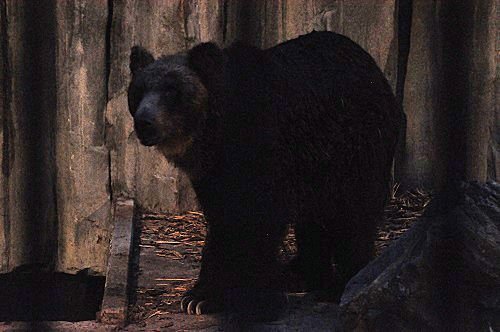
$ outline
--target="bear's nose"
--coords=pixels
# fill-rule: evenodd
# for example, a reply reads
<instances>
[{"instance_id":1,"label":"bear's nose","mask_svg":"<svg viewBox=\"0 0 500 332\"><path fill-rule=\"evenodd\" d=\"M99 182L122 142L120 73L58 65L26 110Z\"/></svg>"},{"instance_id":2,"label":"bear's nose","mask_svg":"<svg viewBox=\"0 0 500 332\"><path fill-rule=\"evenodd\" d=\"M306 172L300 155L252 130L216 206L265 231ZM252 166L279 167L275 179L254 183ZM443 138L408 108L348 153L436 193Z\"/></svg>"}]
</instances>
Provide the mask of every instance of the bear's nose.
<instances>
[{"instance_id":1,"label":"bear's nose","mask_svg":"<svg viewBox=\"0 0 500 332\"><path fill-rule=\"evenodd\" d=\"M146 112L138 112L134 118L137 129L144 130L148 130L154 128L154 117L151 113L153 112L144 111Z\"/></svg>"},{"instance_id":2,"label":"bear's nose","mask_svg":"<svg viewBox=\"0 0 500 332\"><path fill-rule=\"evenodd\" d=\"M134 117L134 119L135 123L139 130L140 129L150 129L154 128L155 124L155 119L153 111L152 111L148 108L140 108Z\"/></svg>"},{"instance_id":3,"label":"bear's nose","mask_svg":"<svg viewBox=\"0 0 500 332\"><path fill-rule=\"evenodd\" d=\"M134 117L134 126L138 137L144 145L153 145L156 143L157 133L157 128L156 128L154 112L150 108L145 107L138 110Z\"/></svg>"}]
</instances>

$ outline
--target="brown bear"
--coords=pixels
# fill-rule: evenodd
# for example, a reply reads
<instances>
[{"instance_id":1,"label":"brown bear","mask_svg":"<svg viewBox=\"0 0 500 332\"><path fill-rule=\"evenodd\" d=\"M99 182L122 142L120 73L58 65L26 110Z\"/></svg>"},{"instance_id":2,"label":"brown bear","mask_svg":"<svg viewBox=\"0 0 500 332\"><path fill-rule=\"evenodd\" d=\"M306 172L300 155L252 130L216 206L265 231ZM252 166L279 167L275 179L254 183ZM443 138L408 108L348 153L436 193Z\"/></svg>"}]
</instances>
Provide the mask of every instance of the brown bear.
<instances>
[{"instance_id":1,"label":"brown bear","mask_svg":"<svg viewBox=\"0 0 500 332\"><path fill-rule=\"evenodd\" d=\"M212 43L203 43L186 52L154 59L148 51L137 46L132 49L130 67L133 76L129 89L129 106L138 140L146 146L156 146L163 155L189 175L208 224L208 232L198 282L181 300L184 312L200 314L222 310L248 319L273 320L283 313L287 303L279 258L279 249L289 224L295 224L298 253L291 266L303 276L308 289L325 291L338 296L348 280L372 259L377 222L382 217L389 190L392 159L403 115L384 76L370 55L347 37L330 32L314 32L265 50L237 43L223 50Z\"/></svg>"}]
</instances>

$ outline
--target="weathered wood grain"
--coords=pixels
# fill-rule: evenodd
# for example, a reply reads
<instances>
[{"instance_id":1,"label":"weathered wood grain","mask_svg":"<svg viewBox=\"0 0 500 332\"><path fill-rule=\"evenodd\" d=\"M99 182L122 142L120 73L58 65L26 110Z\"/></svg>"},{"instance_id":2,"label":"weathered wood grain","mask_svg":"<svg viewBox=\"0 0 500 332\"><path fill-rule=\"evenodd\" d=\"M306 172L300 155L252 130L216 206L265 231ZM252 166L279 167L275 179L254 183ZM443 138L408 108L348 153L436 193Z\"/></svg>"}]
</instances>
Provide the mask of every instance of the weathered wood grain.
<instances>
[{"instance_id":1,"label":"weathered wood grain","mask_svg":"<svg viewBox=\"0 0 500 332\"><path fill-rule=\"evenodd\" d=\"M0 244L0 272L7 272L20 265L27 264L52 265L54 257L55 201L53 188L54 178L53 170L54 162L52 156L54 127L51 121L54 115L53 74L53 64L50 60L43 65L40 60L53 54L54 39L44 34L51 29L50 13L45 12L30 2L5 0L1 2L1 26L0 30L2 73L1 113L2 123L1 191ZM35 52L39 56L32 56Z\"/></svg>"},{"instance_id":2,"label":"weathered wood grain","mask_svg":"<svg viewBox=\"0 0 500 332\"><path fill-rule=\"evenodd\" d=\"M7 118L6 110L8 107L8 101L5 96L10 95L10 82L9 78L10 74L8 60L8 49L6 6L5 1L0 1L0 149L0 202L0 230L3 230L0 233L0 272L4 272L8 271L9 259L8 244L9 242L10 228L8 224L6 204L8 206L7 183L7 171L6 164L8 159L5 155L6 145L7 140L4 137L8 135Z\"/></svg>"},{"instance_id":3,"label":"weathered wood grain","mask_svg":"<svg viewBox=\"0 0 500 332\"><path fill-rule=\"evenodd\" d=\"M115 203L114 222L113 234L110 245L110 249L106 275L106 281L101 309L99 316L99 320L106 324L123 326L127 323L128 293L129 267L131 265L130 260L133 232L134 204L132 200L119 200Z\"/></svg>"},{"instance_id":4,"label":"weathered wood grain","mask_svg":"<svg viewBox=\"0 0 500 332\"><path fill-rule=\"evenodd\" d=\"M495 30L496 37L495 49L496 57L495 56L496 63L495 91L494 102L495 103L494 112L489 127L490 135L490 139L488 143L488 178L500 182L500 22L500 0L496 0L496 32Z\"/></svg>"},{"instance_id":5,"label":"weathered wood grain","mask_svg":"<svg viewBox=\"0 0 500 332\"><path fill-rule=\"evenodd\" d=\"M105 129L104 114L106 106L106 34L108 5L106 1L83 1L56 2L57 41L56 52L57 108L55 140L57 180L58 248L57 270L71 273L86 268L98 273L104 273L112 224L109 185L109 157L105 142Z\"/></svg>"},{"instance_id":6,"label":"weathered wood grain","mask_svg":"<svg viewBox=\"0 0 500 332\"><path fill-rule=\"evenodd\" d=\"M111 198L134 197L139 205L149 210L179 212L196 208L196 200L187 177L161 157L155 150L138 145L128 111L126 91L130 76L128 67L130 46L140 44L148 48L157 56L183 51L202 41L215 41L224 46L238 39L262 47L269 47L313 30L330 30L345 34L365 48L374 58L395 88L398 41L397 36L397 0L304 0L284 1L171 0L56 1L0 0L0 261L0 272L7 272L20 265L38 263L67 273L89 268L97 273L104 273L111 223ZM404 102L408 120L404 159L397 172L405 187L421 186L439 188L451 178L500 180L499 69L499 0L477 0L459 2L414 0L411 43Z\"/></svg>"},{"instance_id":7,"label":"weathered wood grain","mask_svg":"<svg viewBox=\"0 0 500 332\"><path fill-rule=\"evenodd\" d=\"M495 122L495 107L499 106L495 99L495 86L497 58L495 43L500 28L495 3L500 3L496 0L489 0L485 1L477 0L473 2L473 11L465 14L471 16L471 30L466 41L466 46L469 50L469 65L467 69L468 88L467 101L465 108L466 116L465 120L467 136L465 144L466 154L465 176L466 180L486 181L488 178L500 181L500 177L488 177L488 150L493 148L497 150L496 162L500 165L498 158L500 140L499 119ZM492 144L488 144L491 139Z\"/></svg>"},{"instance_id":8,"label":"weathered wood grain","mask_svg":"<svg viewBox=\"0 0 500 332\"><path fill-rule=\"evenodd\" d=\"M495 60L494 40L495 36L495 0L465 2L458 5L445 1L413 1L413 21L411 37L411 45L405 86L404 107L408 120L406 147L406 162L402 167L401 179L407 187L422 186L440 188L451 178L485 181L487 177L488 161L488 143L490 139L490 169L494 169L495 143L498 139L498 127L494 128L494 118L495 100L494 96ZM489 177L498 180L498 174Z\"/></svg>"}]
</instances>

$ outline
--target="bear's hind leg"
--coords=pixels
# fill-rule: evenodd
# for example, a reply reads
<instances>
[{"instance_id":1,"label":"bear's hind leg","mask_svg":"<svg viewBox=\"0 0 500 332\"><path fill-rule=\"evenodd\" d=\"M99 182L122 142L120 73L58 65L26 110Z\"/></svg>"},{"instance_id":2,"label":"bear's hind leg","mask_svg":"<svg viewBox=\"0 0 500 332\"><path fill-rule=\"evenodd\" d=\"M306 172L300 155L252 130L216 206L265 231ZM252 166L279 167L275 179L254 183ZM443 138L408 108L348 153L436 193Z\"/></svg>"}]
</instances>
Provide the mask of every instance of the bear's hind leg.
<instances>
[{"instance_id":1,"label":"bear's hind leg","mask_svg":"<svg viewBox=\"0 0 500 332\"><path fill-rule=\"evenodd\" d=\"M364 217L363 227L352 227L348 230L345 229L337 234L335 234L335 239L333 249L335 268L335 282L334 291L339 299L340 298L348 281L370 262L374 256L374 240L376 236L376 227L377 219L369 216ZM354 221L349 226L360 224Z\"/></svg>"},{"instance_id":2,"label":"bear's hind leg","mask_svg":"<svg viewBox=\"0 0 500 332\"><path fill-rule=\"evenodd\" d=\"M311 291L322 291L330 289L333 285L333 275L331 251L331 239L328 233L322 226L312 222L300 222L295 225L295 234L297 243L298 253L290 264L290 269L295 273L300 274L305 283L306 290Z\"/></svg>"}]
</instances>

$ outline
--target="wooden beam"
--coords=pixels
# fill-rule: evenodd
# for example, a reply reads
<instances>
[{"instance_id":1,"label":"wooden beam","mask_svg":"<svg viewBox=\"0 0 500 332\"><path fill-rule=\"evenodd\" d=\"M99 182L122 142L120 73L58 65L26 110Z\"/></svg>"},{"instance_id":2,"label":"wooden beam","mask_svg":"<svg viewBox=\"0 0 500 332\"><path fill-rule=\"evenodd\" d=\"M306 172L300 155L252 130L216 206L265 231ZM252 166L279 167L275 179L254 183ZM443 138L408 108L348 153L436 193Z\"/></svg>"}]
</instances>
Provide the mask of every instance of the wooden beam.
<instances>
[{"instance_id":1,"label":"wooden beam","mask_svg":"<svg viewBox=\"0 0 500 332\"><path fill-rule=\"evenodd\" d=\"M111 243L110 253L108 261L104 294L101 310L98 316L98 320L106 324L125 326L127 319L128 295L128 280L131 252L133 229L134 201L130 200L118 200L115 205L114 222L114 228Z\"/></svg>"}]
</instances>

